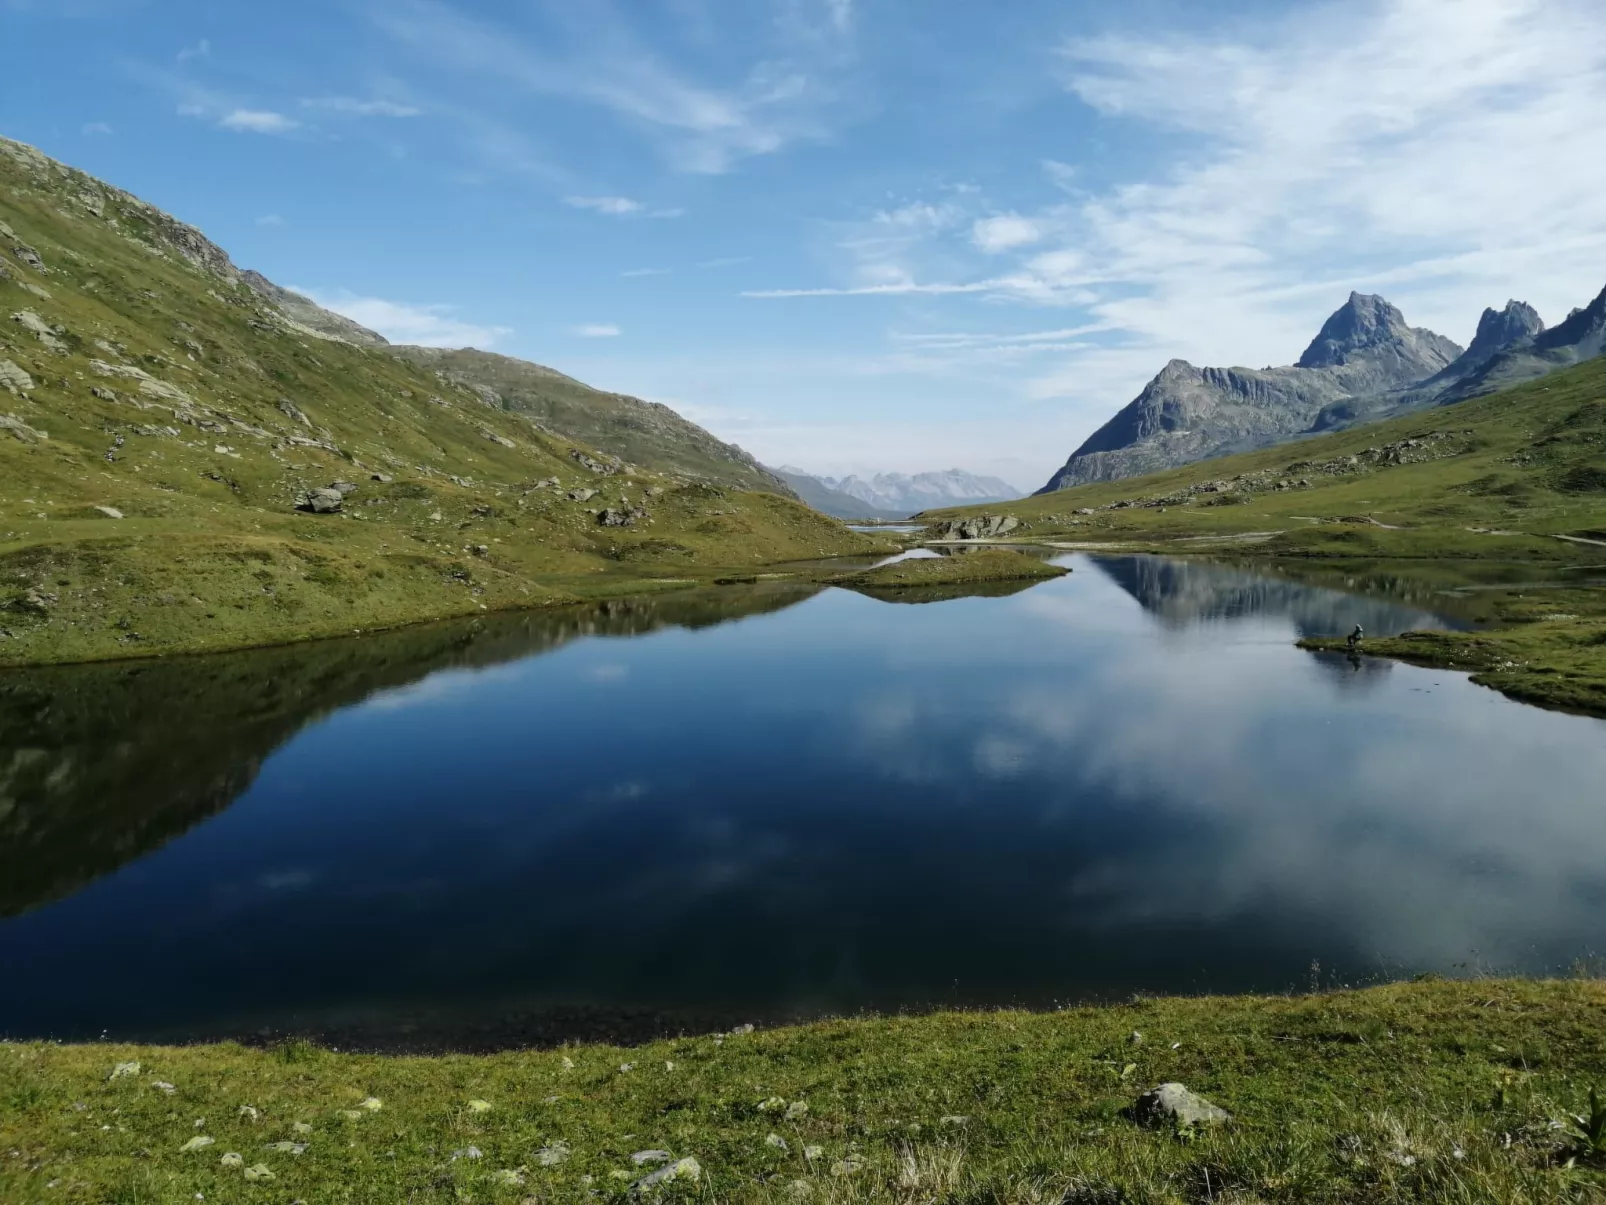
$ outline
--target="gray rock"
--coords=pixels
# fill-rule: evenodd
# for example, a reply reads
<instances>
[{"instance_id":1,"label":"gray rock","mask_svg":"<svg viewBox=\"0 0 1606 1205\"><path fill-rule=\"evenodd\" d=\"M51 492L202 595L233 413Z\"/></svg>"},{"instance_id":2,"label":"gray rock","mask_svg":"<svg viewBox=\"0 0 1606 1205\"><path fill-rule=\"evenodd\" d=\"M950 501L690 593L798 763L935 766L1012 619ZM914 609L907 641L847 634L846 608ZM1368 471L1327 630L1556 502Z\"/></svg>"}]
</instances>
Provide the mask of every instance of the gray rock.
<instances>
[{"instance_id":1,"label":"gray rock","mask_svg":"<svg viewBox=\"0 0 1606 1205\"><path fill-rule=\"evenodd\" d=\"M578 464L592 472L602 475L614 475L622 470L622 463L616 459L611 457L604 460L599 460L580 450L576 449L571 451L570 455Z\"/></svg>"},{"instance_id":2,"label":"gray rock","mask_svg":"<svg viewBox=\"0 0 1606 1205\"><path fill-rule=\"evenodd\" d=\"M582 503L588 501L598 495L599 491L585 488L578 488L568 491L567 496L569 500Z\"/></svg>"},{"instance_id":3,"label":"gray rock","mask_svg":"<svg viewBox=\"0 0 1606 1205\"><path fill-rule=\"evenodd\" d=\"M938 538L969 540L991 539L1008 534L1020 526L1020 519L1010 515L980 515L952 521L937 525L933 530Z\"/></svg>"},{"instance_id":4,"label":"gray rock","mask_svg":"<svg viewBox=\"0 0 1606 1205\"><path fill-rule=\"evenodd\" d=\"M358 486L353 483L342 481L336 481L331 483L327 488L340 494L343 498L357 491Z\"/></svg>"},{"instance_id":5,"label":"gray rock","mask_svg":"<svg viewBox=\"0 0 1606 1205\"><path fill-rule=\"evenodd\" d=\"M508 438L487 430L482 430L481 435L487 440L498 444L504 447L511 449L518 448L516 442Z\"/></svg>"},{"instance_id":6,"label":"gray rock","mask_svg":"<svg viewBox=\"0 0 1606 1205\"><path fill-rule=\"evenodd\" d=\"M297 405L287 398L279 398L277 405L279 410L294 421L308 428L312 426L310 419Z\"/></svg>"},{"instance_id":7,"label":"gray rock","mask_svg":"<svg viewBox=\"0 0 1606 1205\"><path fill-rule=\"evenodd\" d=\"M607 527L633 527L637 522L647 519L647 512L638 506L627 509L604 508L597 516L599 525Z\"/></svg>"},{"instance_id":8,"label":"gray rock","mask_svg":"<svg viewBox=\"0 0 1606 1205\"><path fill-rule=\"evenodd\" d=\"M631 1156L632 1162L639 1166L669 1162L673 1157L670 1152L654 1149L635 1152Z\"/></svg>"},{"instance_id":9,"label":"gray rock","mask_svg":"<svg viewBox=\"0 0 1606 1205\"><path fill-rule=\"evenodd\" d=\"M306 491L298 499L296 508L316 514L334 513L342 511L344 496L337 490L329 488Z\"/></svg>"},{"instance_id":10,"label":"gray rock","mask_svg":"<svg viewBox=\"0 0 1606 1205\"><path fill-rule=\"evenodd\" d=\"M46 433L31 426L13 415L0 415L0 431L8 431L19 441L25 443L35 443L49 439ZM0 369L3 369L7 362L0 362ZM3 380L3 373L0 373L0 380Z\"/></svg>"},{"instance_id":11,"label":"gray rock","mask_svg":"<svg viewBox=\"0 0 1606 1205\"><path fill-rule=\"evenodd\" d=\"M1233 1120L1230 1113L1188 1089L1183 1084L1171 1082L1162 1084L1139 1097L1133 1107L1133 1117L1141 1123L1151 1125L1170 1123L1185 1127L1222 1124Z\"/></svg>"},{"instance_id":12,"label":"gray rock","mask_svg":"<svg viewBox=\"0 0 1606 1205\"><path fill-rule=\"evenodd\" d=\"M36 250L25 244L19 243L13 247L13 254L17 260L42 275L49 275L49 270Z\"/></svg>"},{"instance_id":13,"label":"gray rock","mask_svg":"<svg viewBox=\"0 0 1606 1205\"><path fill-rule=\"evenodd\" d=\"M639 1195L672 1182L686 1181L694 1183L700 1181L702 1173L701 1166L695 1158L687 1157L662 1167L637 1181L631 1187L631 1193Z\"/></svg>"},{"instance_id":14,"label":"gray rock","mask_svg":"<svg viewBox=\"0 0 1606 1205\"><path fill-rule=\"evenodd\" d=\"M22 393L30 391L34 388L34 383L30 375L22 368L11 360L0 360L0 388L4 388L13 393Z\"/></svg>"},{"instance_id":15,"label":"gray rock","mask_svg":"<svg viewBox=\"0 0 1606 1205\"><path fill-rule=\"evenodd\" d=\"M385 484L390 483L394 480L390 475L382 473L373 473L370 479L374 482Z\"/></svg>"}]
</instances>

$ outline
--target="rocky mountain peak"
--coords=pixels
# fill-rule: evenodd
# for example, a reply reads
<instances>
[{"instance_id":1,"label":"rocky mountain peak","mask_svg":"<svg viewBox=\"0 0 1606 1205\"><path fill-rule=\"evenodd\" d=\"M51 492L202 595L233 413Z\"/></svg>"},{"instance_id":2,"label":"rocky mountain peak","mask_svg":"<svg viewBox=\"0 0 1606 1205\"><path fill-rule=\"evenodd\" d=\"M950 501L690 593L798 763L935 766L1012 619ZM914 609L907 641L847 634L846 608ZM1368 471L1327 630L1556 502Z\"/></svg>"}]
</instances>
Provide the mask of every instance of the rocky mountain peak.
<instances>
[{"instance_id":1,"label":"rocky mountain peak","mask_svg":"<svg viewBox=\"0 0 1606 1205\"><path fill-rule=\"evenodd\" d=\"M1314 340L1297 363L1300 368L1334 367L1347 363L1353 353L1385 344L1403 341L1412 333L1401 311L1382 297L1352 292L1347 302L1329 317Z\"/></svg>"},{"instance_id":2,"label":"rocky mountain peak","mask_svg":"<svg viewBox=\"0 0 1606 1205\"><path fill-rule=\"evenodd\" d=\"M1471 364L1480 363L1516 344L1536 336L1546 328L1536 309L1524 302L1509 300L1504 309L1498 311L1490 307L1483 312L1474 338L1463 359Z\"/></svg>"},{"instance_id":3,"label":"rocky mountain peak","mask_svg":"<svg viewBox=\"0 0 1606 1205\"><path fill-rule=\"evenodd\" d=\"M1569 347L1587 348L1589 355L1601 354L1601 350L1606 341L1606 289L1603 289L1588 306L1573 310L1564 322L1536 337L1536 345L1542 349Z\"/></svg>"}]
</instances>

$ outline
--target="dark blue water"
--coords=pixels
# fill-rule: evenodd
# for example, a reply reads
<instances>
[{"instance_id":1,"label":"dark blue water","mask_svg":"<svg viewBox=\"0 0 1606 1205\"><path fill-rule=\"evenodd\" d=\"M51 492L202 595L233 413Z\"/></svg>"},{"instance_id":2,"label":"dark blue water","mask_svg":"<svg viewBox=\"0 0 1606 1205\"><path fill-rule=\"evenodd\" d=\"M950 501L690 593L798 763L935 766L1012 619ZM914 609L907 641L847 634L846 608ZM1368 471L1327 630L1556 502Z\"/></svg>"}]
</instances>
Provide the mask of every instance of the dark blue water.
<instances>
[{"instance_id":1,"label":"dark blue water","mask_svg":"<svg viewBox=\"0 0 1606 1205\"><path fill-rule=\"evenodd\" d=\"M1013 595L900 606L841 591L754 590L512 619L160 667L90 667L0 678L0 965L0 1032L16 1035L190 1036L289 1031L473 1045L872 1009L1054 1002L1146 992L1266 990L1460 969L1550 972L1596 952L1606 875L1606 723L1523 707L1448 673L1297 651L1297 635L1444 625L1454 620L1387 598L1335 593L1219 566L1075 557L1073 575Z\"/></svg>"}]
</instances>

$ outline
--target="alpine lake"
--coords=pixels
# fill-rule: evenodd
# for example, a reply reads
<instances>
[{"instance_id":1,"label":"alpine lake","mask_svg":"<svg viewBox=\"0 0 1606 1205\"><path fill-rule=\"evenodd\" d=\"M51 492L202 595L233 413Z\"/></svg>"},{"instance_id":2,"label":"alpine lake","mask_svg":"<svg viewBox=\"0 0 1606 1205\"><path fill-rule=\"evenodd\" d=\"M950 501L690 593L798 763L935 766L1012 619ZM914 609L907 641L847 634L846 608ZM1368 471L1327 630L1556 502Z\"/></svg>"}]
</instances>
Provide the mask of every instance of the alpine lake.
<instances>
[{"instance_id":1,"label":"alpine lake","mask_svg":"<svg viewBox=\"0 0 1606 1205\"><path fill-rule=\"evenodd\" d=\"M1298 637L1474 625L1478 585L1443 567L1408 575L1368 566L1309 568L1043 552L1074 571L1055 581L896 601L772 581L212 657L51 668L0 674L0 1036L68 1039L310 1038L378 1049L473 1049L689 1032L831 1014L1102 1001L1142 993L1273 992L1437 974L1563 974L1598 954L1606 888L1606 722L1519 705L1447 671L1296 649Z\"/></svg>"}]
</instances>

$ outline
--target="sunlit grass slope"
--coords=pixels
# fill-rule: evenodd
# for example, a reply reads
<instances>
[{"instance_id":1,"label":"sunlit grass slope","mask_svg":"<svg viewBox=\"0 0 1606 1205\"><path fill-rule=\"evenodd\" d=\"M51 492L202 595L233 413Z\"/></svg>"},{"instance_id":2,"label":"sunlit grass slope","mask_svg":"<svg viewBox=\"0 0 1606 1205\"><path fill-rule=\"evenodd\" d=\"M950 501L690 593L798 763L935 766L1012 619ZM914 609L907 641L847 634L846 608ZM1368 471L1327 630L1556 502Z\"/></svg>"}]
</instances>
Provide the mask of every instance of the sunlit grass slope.
<instances>
[{"instance_id":1,"label":"sunlit grass slope","mask_svg":"<svg viewBox=\"0 0 1606 1205\"><path fill-rule=\"evenodd\" d=\"M16 143L0 140L0 664L77 660L266 644L457 614L655 588L737 567L871 550L877 544L787 498L610 461L383 349L352 346L298 327L238 280L232 265L196 232L134 199ZM338 483L354 485L337 514L298 511L303 493Z\"/></svg>"}]
</instances>

